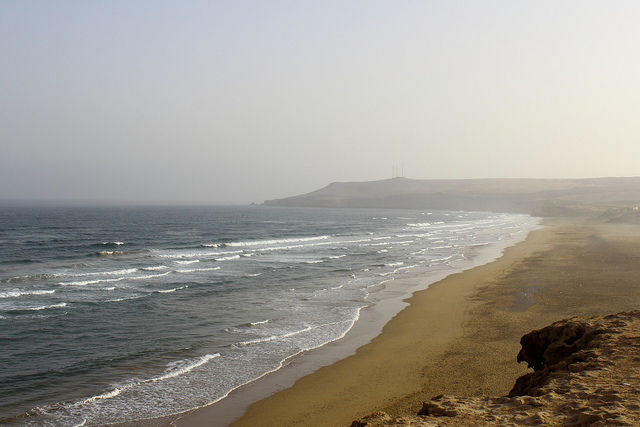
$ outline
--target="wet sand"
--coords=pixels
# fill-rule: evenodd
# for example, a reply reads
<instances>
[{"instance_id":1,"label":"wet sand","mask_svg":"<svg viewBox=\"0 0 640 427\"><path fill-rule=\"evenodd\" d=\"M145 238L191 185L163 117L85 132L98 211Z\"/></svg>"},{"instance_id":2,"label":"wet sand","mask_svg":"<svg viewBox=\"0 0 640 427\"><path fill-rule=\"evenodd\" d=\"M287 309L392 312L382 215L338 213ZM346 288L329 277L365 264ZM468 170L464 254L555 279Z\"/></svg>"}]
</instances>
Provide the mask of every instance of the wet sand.
<instances>
[{"instance_id":1,"label":"wet sand","mask_svg":"<svg viewBox=\"0 0 640 427\"><path fill-rule=\"evenodd\" d=\"M640 227L624 225L598 225L555 221L543 229L532 232L524 242L507 249L502 257L493 262L446 278L415 294L409 301L410 305L395 316L371 342L358 349L356 354L299 379L294 385L252 405L244 416L233 424L239 426L273 426L294 425L317 426L346 426L353 420L381 410L393 415L416 414L423 401L440 394L463 396L506 395L517 377L527 372L526 366L516 364L520 337L531 330L573 315L600 315L640 307L640 295L635 286L640 273ZM177 425L209 425L217 419L212 405L176 420Z\"/></svg>"}]
</instances>

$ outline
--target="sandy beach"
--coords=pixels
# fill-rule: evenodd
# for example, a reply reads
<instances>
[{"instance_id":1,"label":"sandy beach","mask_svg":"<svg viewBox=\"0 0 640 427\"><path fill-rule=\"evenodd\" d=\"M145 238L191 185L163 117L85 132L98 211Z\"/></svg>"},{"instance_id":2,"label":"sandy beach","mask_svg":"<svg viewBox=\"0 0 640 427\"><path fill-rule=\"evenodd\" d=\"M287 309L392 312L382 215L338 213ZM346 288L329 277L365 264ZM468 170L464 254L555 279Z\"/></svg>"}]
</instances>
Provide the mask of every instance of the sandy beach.
<instances>
[{"instance_id":1,"label":"sandy beach","mask_svg":"<svg viewBox=\"0 0 640 427\"><path fill-rule=\"evenodd\" d=\"M544 228L530 233L526 240L506 250L498 260L446 278L417 293L408 301L410 305L393 318L376 338L357 350L356 354L304 377L290 387L252 405L243 417L235 422L234 426L265 425L345 426L357 419L378 411L384 411L393 416L416 414L425 400L440 394L456 396L505 396L518 377L531 370L516 361L520 337L530 331L571 316L600 315L638 308L640 295L636 290L636 280L640 273L640 227L621 224L600 224L571 220L547 220ZM206 407L175 420L176 425L206 425L211 422L212 407Z\"/></svg>"}]
</instances>

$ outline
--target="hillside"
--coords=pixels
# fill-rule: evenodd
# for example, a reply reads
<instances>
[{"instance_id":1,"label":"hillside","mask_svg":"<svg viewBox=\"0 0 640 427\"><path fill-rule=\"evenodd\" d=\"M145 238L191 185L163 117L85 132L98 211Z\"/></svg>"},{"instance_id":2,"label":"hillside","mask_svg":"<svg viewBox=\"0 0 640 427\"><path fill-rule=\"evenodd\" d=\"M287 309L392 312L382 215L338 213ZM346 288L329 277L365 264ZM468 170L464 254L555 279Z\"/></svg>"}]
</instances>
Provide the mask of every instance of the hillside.
<instances>
[{"instance_id":1,"label":"hillside","mask_svg":"<svg viewBox=\"0 0 640 427\"><path fill-rule=\"evenodd\" d=\"M581 214L594 215L603 214L614 208L623 210L617 216L626 216L640 201L640 177L624 178L556 179L480 179L458 180L418 180L399 178L365 182L335 182L321 189L306 194L280 199L268 200L263 203L270 206L315 207L401 208L480 210L525 213L544 216L555 216Z\"/></svg>"}]
</instances>

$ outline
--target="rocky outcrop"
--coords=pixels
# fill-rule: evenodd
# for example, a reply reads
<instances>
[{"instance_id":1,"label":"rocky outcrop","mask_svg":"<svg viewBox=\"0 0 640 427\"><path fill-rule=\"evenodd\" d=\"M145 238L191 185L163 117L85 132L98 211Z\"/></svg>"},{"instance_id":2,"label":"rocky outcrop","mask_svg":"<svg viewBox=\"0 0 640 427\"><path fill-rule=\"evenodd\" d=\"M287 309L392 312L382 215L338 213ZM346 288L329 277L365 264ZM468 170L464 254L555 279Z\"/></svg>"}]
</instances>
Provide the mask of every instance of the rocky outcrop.
<instances>
[{"instance_id":1,"label":"rocky outcrop","mask_svg":"<svg viewBox=\"0 0 640 427\"><path fill-rule=\"evenodd\" d=\"M509 393L509 397L527 395L536 396L540 390L556 372L566 371L570 365L577 363L584 363L589 359L593 359L593 352L587 351L594 337L603 330L593 328L585 322L566 320L555 323L540 330L533 331L523 336L520 342L522 347L517 356L518 363L527 362L529 368L533 368L534 372L523 376L517 379L515 385Z\"/></svg>"},{"instance_id":2,"label":"rocky outcrop","mask_svg":"<svg viewBox=\"0 0 640 427\"><path fill-rule=\"evenodd\" d=\"M601 317L567 319L529 333L521 338L522 349L517 356L518 362L526 362L534 371L517 379L509 395L504 397L468 398L437 396L424 403L416 416L393 417L384 413L377 413L354 422L356 426L401 426L490 425L640 425L640 310Z\"/></svg>"}]
</instances>

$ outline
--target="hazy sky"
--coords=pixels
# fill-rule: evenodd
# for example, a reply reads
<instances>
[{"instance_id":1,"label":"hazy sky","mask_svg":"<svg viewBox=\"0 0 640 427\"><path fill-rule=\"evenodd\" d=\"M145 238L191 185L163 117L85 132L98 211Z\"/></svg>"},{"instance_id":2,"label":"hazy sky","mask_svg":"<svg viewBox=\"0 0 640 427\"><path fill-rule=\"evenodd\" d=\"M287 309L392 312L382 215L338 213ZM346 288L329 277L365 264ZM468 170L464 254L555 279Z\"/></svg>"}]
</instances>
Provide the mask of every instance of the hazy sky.
<instances>
[{"instance_id":1,"label":"hazy sky","mask_svg":"<svg viewBox=\"0 0 640 427\"><path fill-rule=\"evenodd\" d=\"M242 203L292 195L317 189L332 181L372 180L390 177L392 164L404 162L405 175L412 178L640 176L640 3L636 1L326 1L62 1L0 0L0 198L23 198L132 201L145 200L219 203Z\"/></svg>"}]
</instances>

